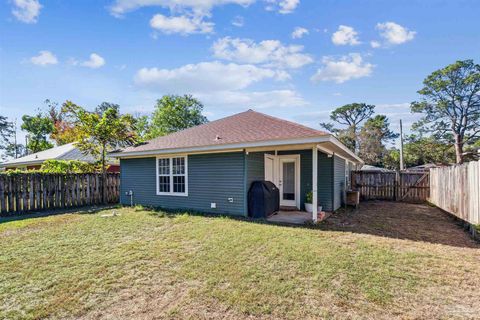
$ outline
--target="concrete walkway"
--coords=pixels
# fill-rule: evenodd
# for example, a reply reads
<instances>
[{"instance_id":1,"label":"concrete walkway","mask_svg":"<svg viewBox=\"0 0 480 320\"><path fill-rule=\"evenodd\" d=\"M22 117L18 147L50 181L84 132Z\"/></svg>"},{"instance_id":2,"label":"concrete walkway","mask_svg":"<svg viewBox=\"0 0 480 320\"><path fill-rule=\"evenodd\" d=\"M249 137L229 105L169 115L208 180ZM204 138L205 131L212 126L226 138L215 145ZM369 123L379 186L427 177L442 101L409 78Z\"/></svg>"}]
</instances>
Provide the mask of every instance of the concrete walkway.
<instances>
[{"instance_id":1,"label":"concrete walkway","mask_svg":"<svg viewBox=\"0 0 480 320\"><path fill-rule=\"evenodd\" d=\"M272 222L281 223L298 224L302 225L310 221L312 221L312 214L302 211L279 211L278 213L267 218L267 221Z\"/></svg>"}]
</instances>

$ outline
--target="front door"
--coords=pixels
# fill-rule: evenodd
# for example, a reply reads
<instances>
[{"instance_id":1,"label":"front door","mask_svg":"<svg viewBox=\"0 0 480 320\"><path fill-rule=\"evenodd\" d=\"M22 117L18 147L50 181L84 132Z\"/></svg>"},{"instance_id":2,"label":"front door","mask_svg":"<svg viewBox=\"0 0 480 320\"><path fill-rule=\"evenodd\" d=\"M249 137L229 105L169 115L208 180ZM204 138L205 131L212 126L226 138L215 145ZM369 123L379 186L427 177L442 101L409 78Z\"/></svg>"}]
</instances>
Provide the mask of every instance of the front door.
<instances>
[{"instance_id":1,"label":"front door","mask_svg":"<svg viewBox=\"0 0 480 320\"><path fill-rule=\"evenodd\" d=\"M265 171L265 180L268 181L269 181L277 185L278 186L276 182L275 165L275 156L273 155L268 155L266 154L264 159Z\"/></svg>"},{"instance_id":2,"label":"front door","mask_svg":"<svg viewBox=\"0 0 480 320\"><path fill-rule=\"evenodd\" d=\"M285 206L297 206L297 197L299 196L297 193L297 162L295 158L286 158L280 157L279 162L279 177L278 184L280 195L280 205Z\"/></svg>"}]
</instances>

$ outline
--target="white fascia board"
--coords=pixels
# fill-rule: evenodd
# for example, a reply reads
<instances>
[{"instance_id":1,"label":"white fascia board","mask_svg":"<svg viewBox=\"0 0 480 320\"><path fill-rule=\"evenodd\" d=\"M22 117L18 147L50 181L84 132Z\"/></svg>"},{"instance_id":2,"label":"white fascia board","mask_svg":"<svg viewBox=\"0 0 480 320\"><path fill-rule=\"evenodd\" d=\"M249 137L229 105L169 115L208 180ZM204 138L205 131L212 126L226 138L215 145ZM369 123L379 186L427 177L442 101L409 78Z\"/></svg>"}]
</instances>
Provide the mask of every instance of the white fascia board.
<instances>
[{"instance_id":1,"label":"white fascia board","mask_svg":"<svg viewBox=\"0 0 480 320\"><path fill-rule=\"evenodd\" d=\"M351 157L357 161L355 162L361 163L359 164L364 164L364 161L353 152L349 149L343 144L335 137L331 135L330 136L330 142L334 144L340 148Z\"/></svg>"},{"instance_id":2,"label":"white fascia board","mask_svg":"<svg viewBox=\"0 0 480 320\"><path fill-rule=\"evenodd\" d=\"M36 165L42 164L45 160L35 160L35 161L17 162L4 163L0 164L0 167L8 168L13 167L25 166Z\"/></svg>"},{"instance_id":3,"label":"white fascia board","mask_svg":"<svg viewBox=\"0 0 480 320\"><path fill-rule=\"evenodd\" d=\"M280 146L294 144L302 144L315 143L328 142L330 136L328 135L314 137L293 139L277 140L272 140L253 142L231 144L219 145L214 145L199 147L180 148L172 149L166 149L132 152L121 152L108 154L110 157L123 158L143 156L151 156L165 154L171 154L184 153L216 151L235 149L240 149L260 147Z\"/></svg>"},{"instance_id":4,"label":"white fascia board","mask_svg":"<svg viewBox=\"0 0 480 320\"><path fill-rule=\"evenodd\" d=\"M318 152L319 151L320 151L328 155L333 155L334 153L334 152L323 146L319 145L317 145Z\"/></svg>"}]
</instances>

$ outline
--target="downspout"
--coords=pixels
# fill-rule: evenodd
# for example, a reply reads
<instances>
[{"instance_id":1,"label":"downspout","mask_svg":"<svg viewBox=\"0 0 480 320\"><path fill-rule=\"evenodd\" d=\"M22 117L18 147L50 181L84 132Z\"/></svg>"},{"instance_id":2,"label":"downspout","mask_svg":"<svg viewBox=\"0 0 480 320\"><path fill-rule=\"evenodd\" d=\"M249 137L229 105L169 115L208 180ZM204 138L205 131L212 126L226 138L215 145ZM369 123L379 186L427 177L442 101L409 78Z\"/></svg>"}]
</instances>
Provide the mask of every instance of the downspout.
<instances>
[{"instance_id":1,"label":"downspout","mask_svg":"<svg viewBox=\"0 0 480 320\"><path fill-rule=\"evenodd\" d=\"M244 216L247 217L248 217L248 189L247 183L248 163L247 161L248 153L246 150L247 149L243 149L244 162L243 167L243 173L244 193Z\"/></svg>"},{"instance_id":2,"label":"downspout","mask_svg":"<svg viewBox=\"0 0 480 320\"><path fill-rule=\"evenodd\" d=\"M332 165L331 167L332 173L331 177L332 181L331 188L332 186L332 196L331 200L332 204L331 208L333 213L335 211L334 207L335 209L335 153L332 153Z\"/></svg>"}]
</instances>

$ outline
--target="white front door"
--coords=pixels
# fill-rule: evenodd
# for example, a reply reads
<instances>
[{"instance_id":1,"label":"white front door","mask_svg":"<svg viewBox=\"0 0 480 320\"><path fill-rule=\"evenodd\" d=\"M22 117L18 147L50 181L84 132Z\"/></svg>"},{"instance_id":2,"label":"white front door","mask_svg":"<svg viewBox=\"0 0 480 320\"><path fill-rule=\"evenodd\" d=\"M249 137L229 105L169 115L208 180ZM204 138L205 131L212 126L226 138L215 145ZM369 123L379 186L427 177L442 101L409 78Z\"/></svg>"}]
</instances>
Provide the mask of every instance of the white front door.
<instances>
[{"instance_id":1,"label":"white front door","mask_svg":"<svg viewBox=\"0 0 480 320\"><path fill-rule=\"evenodd\" d=\"M296 180L297 182L297 162L295 158L285 158L281 157L279 160L279 181L280 201L280 205L285 206L297 206L297 196L298 198Z\"/></svg>"},{"instance_id":2,"label":"white front door","mask_svg":"<svg viewBox=\"0 0 480 320\"><path fill-rule=\"evenodd\" d=\"M275 178L276 178L275 171L275 156L273 155L267 155L266 153L265 158L265 164L264 162L265 168L265 179L263 180L269 181L277 185Z\"/></svg>"},{"instance_id":3,"label":"white front door","mask_svg":"<svg viewBox=\"0 0 480 320\"><path fill-rule=\"evenodd\" d=\"M300 208L300 155L281 155L265 154L264 159L264 180L273 182L279 189L280 197L280 206L290 206Z\"/></svg>"}]
</instances>

